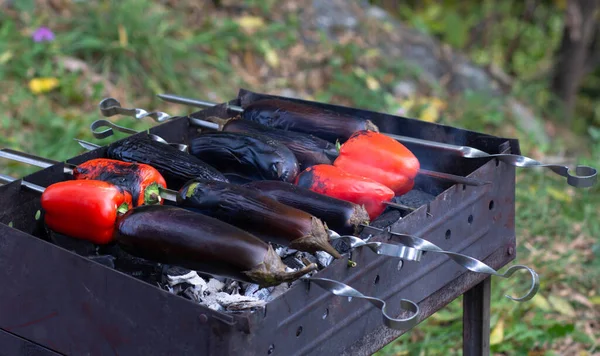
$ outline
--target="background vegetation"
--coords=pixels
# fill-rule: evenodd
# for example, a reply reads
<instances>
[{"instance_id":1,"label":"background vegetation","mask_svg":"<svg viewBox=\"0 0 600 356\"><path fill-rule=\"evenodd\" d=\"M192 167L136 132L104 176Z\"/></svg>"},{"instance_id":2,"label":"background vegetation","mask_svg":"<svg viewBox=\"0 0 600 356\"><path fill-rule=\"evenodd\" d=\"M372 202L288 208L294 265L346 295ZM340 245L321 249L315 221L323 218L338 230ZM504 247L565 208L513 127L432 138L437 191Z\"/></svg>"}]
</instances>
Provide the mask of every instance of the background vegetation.
<instances>
[{"instance_id":1,"label":"background vegetation","mask_svg":"<svg viewBox=\"0 0 600 356\"><path fill-rule=\"evenodd\" d=\"M599 165L600 143L600 71L595 69L584 72L571 105L564 106L565 98L553 80L568 7L567 1L374 1L406 24L435 37L492 72L503 72L504 92L523 101L540 120L552 143L546 144L519 129L515 117L509 112L505 97L472 92L451 93L442 85L419 82L419 74L404 65L401 58L386 58L373 49L361 48L360 39L333 42L322 36L317 51L305 53L299 44L298 29L302 25L296 12L299 1L246 1L218 8L210 1L160 1L138 0L103 1L19 0L0 4L0 145L60 160L64 160L83 151L72 138L92 139L87 127L100 116L96 106L103 97L114 96L126 106L161 110L175 115L190 112L189 108L159 102L154 94L169 92L217 101L232 99L240 87L266 92L299 95L308 99L337 103L409 116L491 133L519 137L524 153L537 159ZM575 191L554 175L539 170L518 170L517 203L518 262L536 268L543 282L538 296L528 303L517 304L502 298L513 282L494 280L492 306L492 351L499 355L600 355L600 257L599 188ZM414 330L380 351L381 355L436 355L461 354L461 300L457 300ZM0 161L0 170L18 177L36 169ZM417 83L415 90L407 95L398 93L394 84L406 80ZM138 129L150 127L154 123L122 118L119 123ZM309 70L299 64L311 62ZM40 31L45 26L53 33Z\"/></svg>"}]
</instances>

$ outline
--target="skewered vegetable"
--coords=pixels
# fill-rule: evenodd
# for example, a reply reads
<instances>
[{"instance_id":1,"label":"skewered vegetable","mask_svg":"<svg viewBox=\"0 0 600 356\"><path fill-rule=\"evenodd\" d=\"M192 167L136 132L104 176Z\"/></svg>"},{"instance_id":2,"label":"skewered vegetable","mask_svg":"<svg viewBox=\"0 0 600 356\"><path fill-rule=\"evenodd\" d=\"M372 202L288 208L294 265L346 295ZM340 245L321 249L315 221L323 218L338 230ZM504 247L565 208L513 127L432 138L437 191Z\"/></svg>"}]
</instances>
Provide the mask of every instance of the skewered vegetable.
<instances>
[{"instance_id":1,"label":"skewered vegetable","mask_svg":"<svg viewBox=\"0 0 600 356\"><path fill-rule=\"evenodd\" d=\"M225 174L234 174L249 180L280 180L288 182L293 180L299 172L298 162L294 154L284 145L270 138L260 135L232 132L204 132L190 141L190 153Z\"/></svg>"},{"instance_id":2,"label":"skewered vegetable","mask_svg":"<svg viewBox=\"0 0 600 356\"><path fill-rule=\"evenodd\" d=\"M339 141L343 143L353 135L356 131L367 130L378 131L378 127L369 120L330 111L324 109L283 100L275 99L264 99L249 104L244 110L242 114L243 118L265 125L286 130L308 133L328 141L333 142Z\"/></svg>"},{"instance_id":3,"label":"skewered vegetable","mask_svg":"<svg viewBox=\"0 0 600 356\"><path fill-rule=\"evenodd\" d=\"M320 250L325 251L336 258L342 257L329 243L325 226L318 218L298 209L280 203L251 189L228 183L195 179L188 182L180 190L177 196L177 202L179 206L191 208L206 215L216 218L245 230L261 238L266 241L281 244L295 249L313 253Z\"/></svg>"},{"instance_id":4,"label":"skewered vegetable","mask_svg":"<svg viewBox=\"0 0 600 356\"><path fill-rule=\"evenodd\" d=\"M316 165L305 170L298 175L295 184L301 187L306 188L318 193L364 206L368 213L371 220L375 219L384 211L386 207L384 203L390 201L394 196L394 192L387 187L371 179L345 172L335 166L329 165Z\"/></svg>"},{"instance_id":5,"label":"skewered vegetable","mask_svg":"<svg viewBox=\"0 0 600 356\"><path fill-rule=\"evenodd\" d=\"M208 119L222 124L222 131L256 134L263 135L280 142L292 151L299 163L299 171L317 164L332 164L334 159L338 154L335 145L327 141L312 135L293 131L288 131L267 126L261 124L253 121L234 118L235 119L224 120L217 118L210 118Z\"/></svg>"},{"instance_id":6,"label":"skewered vegetable","mask_svg":"<svg viewBox=\"0 0 600 356\"><path fill-rule=\"evenodd\" d=\"M53 184L46 188L41 197L41 205L44 212L44 222L51 229L57 232L71 237L90 241L97 244L104 244L110 242L113 237L117 216L132 208L132 198L130 193L110 183L96 180L69 180Z\"/></svg>"},{"instance_id":7,"label":"skewered vegetable","mask_svg":"<svg viewBox=\"0 0 600 356\"><path fill-rule=\"evenodd\" d=\"M115 239L125 251L135 256L217 275L239 279L256 283L264 287L271 286L294 280L311 271L315 270L317 266L313 264L295 272L286 272L286 267L271 246L245 231L213 218L177 207L156 205L136 207L118 219L117 232Z\"/></svg>"},{"instance_id":8,"label":"skewered vegetable","mask_svg":"<svg viewBox=\"0 0 600 356\"><path fill-rule=\"evenodd\" d=\"M113 159L129 162L135 162L147 164L157 169L165 178L169 186L174 186L179 187L189 180L195 178L214 180L228 182L227 178L217 170L203 161L172 146L159 142L153 140L146 135L134 135L114 143L110 145L107 151L107 155Z\"/></svg>"},{"instance_id":9,"label":"skewered vegetable","mask_svg":"<svg viewBox=\"0 0 600 356\"><path fill-rule=\"evenodd\" d=\"M159 193L159 187L167 188L165 180L159 172L151 166L144 164L124 162L116 160L99 158L87 161L77 166L73 170L73 175L75 179L82 180L96 180L105 181L116 185L129 192L132 196L134 206L149 204L162 203Z\"/></svg>"},{"instance_id":10,"label":"skewered vegetable","mask_svg":"<svg viewBox=\"0 0 600 356\"><path fill-rule=\"evenodd\" d=\"M401 195L406 193L414 187L414 179L418 173L420 166L419 162L412 152L399 142L385 135L371 131L358 131L341 146L339 157L335 160L334 165L347 173L364 176L382 184L393 190L396 195Z\"/></svg>"},{"instance_id":11,"label":"skewered vegetable","mask_svg":"<svg viewBox=\"0 0 600 356\"><path fill-rule=\"evenodd\" d=\"M276 181L256 181L245 184L246 187L255 189L261 193L281 203L304 211L322 220L331 229L341 234L358 234L361 224L369 224L369 217L364 207L347 201L338 199L325 195L317 193L311 190L288 183Z\"/></svg>"}]
</instances>

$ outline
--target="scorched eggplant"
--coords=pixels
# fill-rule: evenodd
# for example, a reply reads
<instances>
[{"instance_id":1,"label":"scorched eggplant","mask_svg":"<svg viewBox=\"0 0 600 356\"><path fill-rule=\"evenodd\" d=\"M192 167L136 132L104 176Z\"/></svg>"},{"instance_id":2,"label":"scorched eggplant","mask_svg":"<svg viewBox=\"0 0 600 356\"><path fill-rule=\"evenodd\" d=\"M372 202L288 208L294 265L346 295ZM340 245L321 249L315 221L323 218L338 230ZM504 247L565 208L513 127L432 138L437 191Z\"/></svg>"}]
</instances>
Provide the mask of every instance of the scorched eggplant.
<instances>
[{"instance_id":1,"label":"scorched eggplant","mask_svg":"<svg viewBox=\"0 0 600 356\"><path fill-rule=\"evenodd\" d=\"M179 187L189 180L195 178L214 180L228 182L227 178L216 169L205 162L172 146L153 140L146 135L133 135L121 141L117 141L109 146L107 153L110 158L130 162L135 162L147 164L157 169L165 178L169 186L174 186Z\"/></svg>"},{"instance_id":2,"label":"scorched eggplant","mask_svg":"<svg viewBox=\"0 0 600 356\"><path fill-rule=\"evenodd\" d=\"M329 243L325 225L318 218L303 211L280 203L251 189L229 183L194 179L184 185L179 191L176 202L180 206L190 208L201 213L218 219L233 225L261 238L266 241L288 246L295 249L312 253L322 250L337 258L342 257Z\"/></svg>"},{"instance_id":3,"label":"scorched eggplant","mask_svg":"<svg viewBox=\"0 0 600 356\"><path fill-rule=\"evenodd\" d=\"M208 273L256 283L263 287L271 286L294 280L317 268L312 264L298 271L286 272L286 267L271 246L253 235L219 220L177 207L161 205L153 206L140 206L129 211L118 219L115 239L122 249L134 256L162 263L175 265Z\"/></svg>"},{"instance_id":4,"label":"scorched eggplant","mask_svg":"<svg viewBox=\"0 0 600 356\"><path fill-rule=\"evenodd\" d=\"M256 134L263 135L280 142L292 151L297 159L301 170L317 164L332 164L334 159L338 156L338 152L334 144L330 142L309 134L292 131L288 131L267 126L254 121L239 119L228 119L222 126L222 131Z\"/></svg>"},{"instance_id":5,"label":"scorched eggplant","mask_svg":"<svg viewBox=\"0 0 600 356\"><path fill-rule=\"evenodd\" d=\"M353 203L314 192L309 189L296 186L290 183L275 181L256 181L245 184L246 187L254 189L267 196L281 203L304 211L315 216L325 222L329 228L341 234L359 234L359 229L361 224L368 224L370 220L367 212L364 207Z\"/></svg>"},{"instance_id":6,"label":"scorched eggplant","mask_svg":"<svg viewBox=\"0 0 600 356\"><path fill-rule=\"evenodd\" d=\"M299 171L298 162L291 150L279 142L265 136L252 134L233 132L207 132L199 135L191 140L189 148L191 154L214 167L222 173L227 174L233 174L249 180L280 180L289 182L294 180Z\"/></svg>"},{"instance_id":7,"label":"scorched eggplant","mask_svg":"<svg viewBox=\"0 0 600 356\"><path fill-rule=\"evenodd\" d=\"M378 131L378 128L371 121L357 117L285 100L273 99L264 99L252 103L245 107L243 113L243 118L252 121L265 125L286 130L308 133L328 141L333 142L339 141L343 143L357 131L365 130Z\"/></svg>"}]
</instances>

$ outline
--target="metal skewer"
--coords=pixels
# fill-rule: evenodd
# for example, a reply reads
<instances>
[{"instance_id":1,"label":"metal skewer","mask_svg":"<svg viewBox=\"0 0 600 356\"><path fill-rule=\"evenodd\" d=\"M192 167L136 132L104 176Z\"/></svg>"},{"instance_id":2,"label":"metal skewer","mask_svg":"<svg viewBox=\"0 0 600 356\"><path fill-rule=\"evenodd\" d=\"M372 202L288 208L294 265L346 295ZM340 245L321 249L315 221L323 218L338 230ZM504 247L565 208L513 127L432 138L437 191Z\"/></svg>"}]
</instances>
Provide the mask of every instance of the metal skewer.
<instances>
[{"instance_id":1,"label":"metal skewer","mask_svg":"<svg viewBox=\"0 0 600 356\"><path fill-rule=\"evenodd\" d=\"M516 167L527 168L543 167L548 168L560 176L567 178L567 183L573 187L582 188L593 187L597 181L597 169L584 165L578 165L573 172L569 167L556 164L546 164L521 155L507 154L491 154L475 148L467 146L460 146L393 134L384 133L384 134L401 142L414 144L418 145L452 152L463 158L496 158L505 163ZM192 106L202 108L215 106L217 104L205 101L188 98L170 94L159 94L158 97L164 101ZM226 104L227 109L238 112L243 112L244 108L237 106Z\"/></svg>"},{"instance_id":2,"label":"metal skewer","mask_svg":"<svg viewBox=\"0 0 600 356\"><path fill-rule=\"evenodd\" d=\"M410 317L402 319L403 318L394 318L388 315L385 301L378 298L366 296L350 286L334 280L323 278L311 277L305 279L336 295L344 297L364 299L368 301L376 307L381 310L383 318L383 324L390 328L400 330L409 329L417 325L418 321L418 315L420 314L420 310L417 304L409 300L401 299L400 304L401 308L412 313Z\"/></svg>"},{"instance_id":3,"label":"metal skewer","mask_svg":"<svg viewBox=\"0 0 600 356\"><path fill-rule=\"evenodd\" d=\"M405 299L401 299L400 306L404 311L410 312L411 315L405 318L394 318L389 315L386 308L386 302L381 299L364 295L357 290L341 282L325 278L311 277L301 277L300 279L316 284L321 288L337 296L362 299L366 300L382 311L383 324L389 328L400 330L409 329L417 325L419 319L420 309L418 305L412 301ZM36 192L43 193L45 188L35 184L22 180L21 185ZM10 183L19 179L7 175L0 174L0 183Z\"/></svg>"},{"instance_id":4,"label":"metal skewer","mask_svg":"<svg viewBox=\"0 0 600 356\"><path fill-rule=\"evenodd\" d=\"M525 295L519 298L505 295L509 299L519 302L523 302L529 300L535 296L539 288L539 277L537 273L529 267L522 265L513 265L502 274L498 272L486 264L472 257L458 253L444 250L432 243L428 241L416 236L392 232L390 228L383 229L367 225L361 225L362 227L373 229L380 232L387 232L402 244L414 248L425 251L444 254L460 265L473 272L478 273L488 274L503 278L509 278L517 271L523 269L527 270L531 276L531 287Z\"/></svg>"},{"instance_id":5,"label":"metal skewer","mask_svg":"<svg viewBox=\"0 0 600 356\"><path fill-rule=\"evenodd\" d=\"M406 246L382 243L378 242L368 242L355 236L347 235L342 236L333 230L327 229L330 240L344 238L348 240L351 248L367 247L377 254L398 258L409 261L420 261L422 255L422 251ZM61 163L57 161L10 149L0 149L0 158L8 159L43 168L46 168ZM178 192L170 189L159 187L159 194L162 199L170 202L177 203L177 196ZM63 162L64 166L64 172L72 175L77 166L69 163Z\"/></svg>"},{"instance_id":6,"label":"metal skewer","mask_svg":"<svg viewBox=\"0 0 600 356\"><path fill-rule=\"evenodd\" d=\"M129 116L138 119L142 119L148 117L152 117L158 122L165 121L173 117L163 112L153 112L149 113L142 109L135 109L123 108L118 100L111 98L106 98L100 102L99 107L103 116L108 117L119 115ZM419 169L418 174L459 184L474 186L481 186L491 183L473 178L459 176L441 172L437 172L423 169ZM99 139L108 137L113 134L111 128L124 133L137 133L129 128L124 128L105 120L98 120L93 123L91 128L94 136ZM214 130L220 130L220 125L215 123L190 117L189 120L193 125L204 128ZM95 131L104 125L110 128L100 131ZM234 106L228 106L228 108L235 108L234 111L238 108L244 111L240 107ZM203 101L201 103L209 103ZM217 105L213 103L211 106Z\"/></svg>"}]
</instances>

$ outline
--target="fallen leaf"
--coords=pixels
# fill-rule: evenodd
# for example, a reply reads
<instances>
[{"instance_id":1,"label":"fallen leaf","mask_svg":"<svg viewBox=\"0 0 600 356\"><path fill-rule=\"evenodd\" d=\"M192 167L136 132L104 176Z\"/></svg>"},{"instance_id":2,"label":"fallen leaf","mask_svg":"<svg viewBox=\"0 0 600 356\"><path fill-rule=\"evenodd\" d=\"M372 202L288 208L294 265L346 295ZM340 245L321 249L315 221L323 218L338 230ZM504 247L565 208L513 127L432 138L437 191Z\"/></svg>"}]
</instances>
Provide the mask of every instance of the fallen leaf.
<instances>
[{"instance_id":1,"label":"fallen leaf","mask_svg":"<svg viewBox=\"0 0 600 356\"><path fill-rule=\"evenodd\" d=\"M548 301L543 295L539 294L536 294L531 300L532 304L536 306L538 308L545 311L549 311L553 309L552 308Z\"/></svg>"},{"instance_id":2,"label":"fallen leaf","mask_svg":"<svg viewBox=\"0 0 600 356\"><path fill-rule=\"evenodd\" d=\"M380 89L380 85L378 81L373 77L371 76L367 76L366 79L366 83L368 88L373 91Z\"/></svg>"},{"instance_id":3,"label":"fallen leaf","mask_svg":"<svg viewBox=\"0 0 600 356\"><path fill-rule=\"evenodd\" d=\"M554 295L550 295L548 299L554 310L562 314L567 316L574 317L576 313L574 309L570 303L567 300L560 297Z\"/></svg>"},{"instance_id":4,"label":"fallen leaf","mask_svg":"<svg viewBox=\"0 0 600 356\"><path fill-rule=\"evenodd\" d=\"M490 335L490 345L494 345L498 344L502 342L504 338L504 320L500 319L495 326Z\"/></svg>"},{"instance_id":5,"label":"fallen leaf","mask_svg":"<svg viewBox=\"0 0 600 356\"><path fill-rule=\"evenodd\" d=\"M59 86L59 79L52 77L46 77L42 78L35 78L29 81L29 88L32 93L37 94L45 93L50 91L54 89Z\"/></svg>"},{"instance_id":6,"label":"fallen leaf","mask_svg":"<svg viewBox=\"0 0 600 356\"><path fill-rule=\"evenodd\" d=\"M423 121L430 122L435 122L437 121L439 117L439 113L438 109L433 106L429 105L420 113L419 119Z\"/></svg>"},{"instance_id":7,"label":"fallen leaf","mask_svg":"<svg viewBox=\"0 0 600 356\"><path fill-rule=\"evenodd\" d=\"M279 58L276 52L272 48L268 48L265 53L265 59L266 61L271 67L276 68L279 66Z\"/></svg>"},{"instance_id":8,"label":"fallen leaf","mask_svg":"<svg viewBox=\"0 0 600 356\"><path fill-rule=\"evenodd\" d=\"M264 26L264 21L262 18L254 16L244 16L239 18L238 18L236 22L241 28L250 33L254 32L255 31Z\"/></svg>"},{"instance_id":9,"label":"fallen leaf","mask_svg":"<svg viewBox=\"0 0 600 356\"><path fill-rule=\"evenodd\" d=\"M0 64L4 64L11 60L13 56L13 52L9 50L8 50L0 54Z\"/></svg>"}]
</instances>

